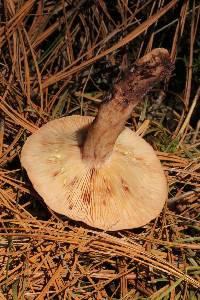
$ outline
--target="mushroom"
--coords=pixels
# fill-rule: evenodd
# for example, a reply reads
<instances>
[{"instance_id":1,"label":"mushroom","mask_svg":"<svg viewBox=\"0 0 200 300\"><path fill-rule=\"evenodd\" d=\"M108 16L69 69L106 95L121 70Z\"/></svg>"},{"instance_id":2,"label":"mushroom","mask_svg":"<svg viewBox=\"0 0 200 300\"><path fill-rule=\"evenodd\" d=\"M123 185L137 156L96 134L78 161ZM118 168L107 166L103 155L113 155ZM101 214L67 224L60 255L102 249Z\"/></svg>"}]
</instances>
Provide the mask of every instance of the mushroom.
<instances>
[{"instance_id":1,"label":"mushroom","mask_svg":"<svg viewBox=\"0 0 200 300\"><path fill-rule=\"evenodd\" d=\"M89 225L100 229L112 231L143 226L159 215L167 198L167 182L161 164L152 147L142 138L125 126L126 121L130 116L135 106L149 89L156 83L170 76L173 66L168 51L162 48L153 50L135 63L130 70L125 72L123 79L119 80L115 83L111 97L102 103L96 118L76 115L65 117L48 122L28 138L22 150L21 157L22 166L26 169L28 175L35 189L41 196L49 207L57 213L65 215L74 220L81 221Z\"/></svg>"}]
</instances>

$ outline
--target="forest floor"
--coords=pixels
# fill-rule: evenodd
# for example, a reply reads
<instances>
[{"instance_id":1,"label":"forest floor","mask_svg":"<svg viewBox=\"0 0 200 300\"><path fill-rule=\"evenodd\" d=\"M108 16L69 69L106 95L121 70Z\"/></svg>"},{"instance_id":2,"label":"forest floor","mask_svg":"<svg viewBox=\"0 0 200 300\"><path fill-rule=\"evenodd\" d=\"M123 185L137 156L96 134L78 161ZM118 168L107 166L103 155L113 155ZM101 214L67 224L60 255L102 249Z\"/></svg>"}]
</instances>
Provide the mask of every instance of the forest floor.
<instances>
[{"instance_id":1,"label":"forest floor","mask_svg":"<svg viewBox=\"0 0 200 300\"><path fill-rule=\"evenodd\" d=\"M200 299L200 129L199 111L200 82L199 78L200 70L200 6L197 1L162 0L136 1L116 0L111 1L31 0L5 0L0 3L0 300L56 299L63 300L101 299L105 300L156 299L187 299L196 300ZM33 188L20 162L20 153L27 137L48 121L61 117L75 114L95 116L102 101L120 72L130 66L135 60L156 47L167 48L175 65L171 78L160 84L144 97L144 101L135 109L126 125L136 132L152 145L162 163L168 181L169 191L168 200L160 216L141 228L111 232L106 232L92 228L57 214L49 209Z\"/></svg>"}]
</instances>

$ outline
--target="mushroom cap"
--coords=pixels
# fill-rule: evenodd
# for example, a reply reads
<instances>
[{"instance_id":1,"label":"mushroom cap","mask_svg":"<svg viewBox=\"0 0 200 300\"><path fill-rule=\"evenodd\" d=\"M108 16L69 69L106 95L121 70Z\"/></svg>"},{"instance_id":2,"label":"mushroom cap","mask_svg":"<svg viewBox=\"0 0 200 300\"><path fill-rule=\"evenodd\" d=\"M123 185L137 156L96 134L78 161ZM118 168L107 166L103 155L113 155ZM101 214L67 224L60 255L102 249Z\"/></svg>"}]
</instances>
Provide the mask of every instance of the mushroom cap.
<instances>
[{"instance_id":1,"label":"mushroom cap","mask_svg":"<svg viewBox=\"0 0 200 300\"><path fill-rule=\"evenodd\" d=\"M130 129L126 127L118 137L114 146L113 151L109 158L101 166L96 166L94 162L83 161L81 150L87 130L94 118L85 116L70 116L51 121L42 127L35 133L28 138L22 150L21 157L21 161L35 189L41 196L49 207L56 212L65 215L74 220L81 221L93 227L111 231L139 227L144 225L159 215L167 198L167 182L161 164L152 147L143 139Z\"/></svg>"}]
</instances>

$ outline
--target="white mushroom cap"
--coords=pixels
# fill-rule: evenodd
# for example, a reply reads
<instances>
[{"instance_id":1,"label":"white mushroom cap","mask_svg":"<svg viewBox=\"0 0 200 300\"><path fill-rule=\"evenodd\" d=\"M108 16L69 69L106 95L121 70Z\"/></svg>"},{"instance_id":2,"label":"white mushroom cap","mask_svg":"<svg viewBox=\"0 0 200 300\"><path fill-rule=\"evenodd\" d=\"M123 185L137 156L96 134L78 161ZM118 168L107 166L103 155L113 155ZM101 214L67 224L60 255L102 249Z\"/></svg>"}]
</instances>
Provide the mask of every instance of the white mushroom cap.
<instances>
[{"instance_id":1,"label":"white mushroom cap","mask_svg":"<svg viewBox=\"0 0 200 300\"><path fill-rule=\"evenodd\" d=\"M94 162L89 162L82 159L81 147L85 137L86 130L93 121L93 117L73 116L63 118L51 121L39 129L38 131L28 138L22 150L21 157L21 161L34 187L51 209L58 213L65 215L74 220L81 221L93 227L111 231L123 229L134 228L142 226L158 216L162 209L167 198L167 182L160 162L151 146L134 132L128 128L125 128L118 137L114 146L112 153L106 161L100 166L95 166Z\"/></svg>"}]
</instances>

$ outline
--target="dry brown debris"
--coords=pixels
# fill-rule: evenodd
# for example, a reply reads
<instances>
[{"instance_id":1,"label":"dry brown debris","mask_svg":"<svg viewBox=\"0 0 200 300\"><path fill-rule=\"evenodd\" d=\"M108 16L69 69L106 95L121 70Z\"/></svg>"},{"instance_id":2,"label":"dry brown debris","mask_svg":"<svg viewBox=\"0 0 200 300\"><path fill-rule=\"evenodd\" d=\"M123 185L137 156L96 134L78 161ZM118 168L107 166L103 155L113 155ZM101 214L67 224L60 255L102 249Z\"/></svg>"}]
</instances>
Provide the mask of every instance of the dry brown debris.
<instances>
[{"instance_id":1,"label":"dry brown debris","mask_svg":"<svg viewBox=\"0 0 200 300\"><path fill-rule=\"evenodd\" d=\"M199 122L191 124L191 119L198 104L199 90L194 83L193 69L200 9L196 1L157 1L153 0L147 1L61 1L8 0L0 2L0 143L0 267L0 299L72 299L198 299L200 283L199 250L200 206L199 202L200 188ZM26 137L47 121L65 115L81 114L95 116L97 107L117 74L115 66L124 67L154 47L165 46L166 40L174 62L179 54L179 46L188 38L186 77L180 93L174 92L172 81L182 75L176 71L168 86L157 88L146 98L144 103L130 118L128 126L149 141L157 151L165 169L169 184L169 201L160 217L141 229L120 231L112 234L88 228L82 224L65 219L48 210L34 190L19 162L20 152ZM148 109L154 97L158 98L165 89L164 96L155 111ZM166 97L178 103L181 109L171 106Z\"/></svg>"}]
</instances>

